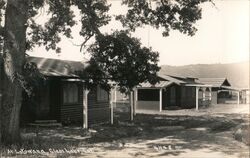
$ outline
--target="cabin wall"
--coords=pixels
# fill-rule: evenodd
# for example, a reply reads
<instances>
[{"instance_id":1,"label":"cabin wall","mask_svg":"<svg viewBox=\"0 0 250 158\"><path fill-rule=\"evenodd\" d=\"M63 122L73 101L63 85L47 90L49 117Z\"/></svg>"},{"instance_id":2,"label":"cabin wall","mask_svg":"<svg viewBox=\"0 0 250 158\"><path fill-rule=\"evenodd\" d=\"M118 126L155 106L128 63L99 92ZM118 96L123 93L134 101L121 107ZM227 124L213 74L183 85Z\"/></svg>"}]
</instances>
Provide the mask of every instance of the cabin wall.
<instances>
[{"instance_id":1,"label":"cabin wall","mask_svg":"<svg viewBox=\"0 0 250 158\"><path fill-rule=\"evenodd\" d=\"M81 125L83 121L83 89L84 87L82 82L73 82L61 81L61 78L56 78L50 77L46 82L46 84L42 84L38 87L37 91L33 97L28 97L24 92L24 99L22 104L21 115L21 123L24 125L28 123L32 122L36 120L47 120L52 119L62 123L66 125L73 124L77 124ZM106 100L98 100L97 95L97 89L96 87L89 91L88 98L88 120L90 125L94 123L106 122L110 120L110 113L109 96L107 91L106 93L107 95ZM77 100L73 102L66 102L67 99L72 101L72 97L71 92L64 93L64 91L67 91L67 84L69 84L68 87L73 87L70 85L77 85L77 93L74 89L73 93L77 94ZM74 100L76 96L74 94L73 98ZM68 93L69 96L65 95Z\"/></svg>"},{"instance_id":2,"label":"cabin wall","mask_svg":"<svg viewBox=\"0 0 250 158\"><path fill-rule=\"evenodd\" d=\"M111 113L109 101L109 96L107 90L106 92L108 96L107 100L103 99L104 100L98 100L97 96L98 94L97 87L94 87L88 94L88 121L90 125L96 123L98 123L110 121L110 111Z\"/></svg>"},{"instance_id":3,"label":"cabin wall","mask_svg":"<svg viewBox=\"0 0 250 158\"><path fill-rule=\"evenodd\" d=\"M98 100L97 96L98 94L97 87L96 87L92 89L91 89L88 94L88 121L89 125L97 123L108 122L110 119L110 109L108 92L106 92L107 98L107 100ZM61 109L61 119L63 123L67 124L74 123L78 124L82 124L83 120L83 84L81 83L77 83L78 86L79 102L74 104L62 104Z\"/></svg>"},{"instance_id":4,"label":"cabin wall","mask_svg":"<svg viewBox=\"0 0 250 158\"><path fill-rule=\"evenodd\" d=\"M50 118L49 114L50 110L50 99L49 101L50 95L50 88L49 83L47 83L39 87L40 90L36 93L38 95L34 97L37 99L35 99L35 103L37 107L35 112L36 116L35 120L36 119L43 119Z\"/></svg>"},{"instance_id":5,"label":"cabin wall","mask_svg":"<svg viewBox=\"0 0 250 158\"><path fill-rule=\"evenodd\" d=\"M196 87L192 87L182 86L181 89L181 107L184 108L194 108L196 104Z\"/></svg>"},{"instance_id":6,"label":"cabin wall","mask_svg":"<svg viewBox=\"0 0 250 158\"><path fill-rule=\"evenodd\" d=\"M163 104L162 102L163 109L167 109L167 107L172 106L181 106L181 87L178 85L172 85L170 86L165 89L164 88L162 94L163 94L162 98Z\"/></svg>"},{"instance_id":7,"label":"cabin wall","mask_svg":"<svg viewBox=\"0 0 250 158\"><path fill-rule=\"evenodd\" d=\"M20 115L20 119L21 125L24 125L30 122L32 122L38 119L45 119L49 118L50 105L49 96L50 95L49 82L44 82L40 84L39 83L39 87L36 87L33 92L31 96L28 96L26 92L23 91L23 97Z\"/></svg>"},{"instance_id":8,"label":"cabin wall","mask_svg":"<svg viewBox=\"0 0 250 158\"><path fill-rule=\"evenodd\" d=\"M137 104L136 109L139 110L155 110L159 111L160 107L159 109L159 101L137 101Z\"/></svg>"},{"instance_id":9,"label":"cabin wall","mask_svg":"<svg viewBox=\"0 0 250 158\"><path fill-rule=\"evenodd\" d=\"M56 77L53 77L49 78L49 88L50 92L48 96L47 95L47 99L49 99L49 109L50 107L49 113L49 117L42 119L48 119L48 118L53 120L57 120L59 123L61 120L61 113L62 95L62 85L61 78Z\"/></svg>"},{"instance_id":10,"label":"cabin wall","mask_svg":"<svg viewBox=\"0 0 250 158\"><path fill-rule=\"evenodd\" d=\"M61 82L61 105L59 111L60 109L60 118L62 123L67 124L72 124L70 123L77 124L81 124L83 120L83 84L80 82ZM64 90L67 90L67 85L68 87L71 83L71 86L76 86L77 88L78 97L76 102L68 103L65 101L66 99L64 95ZM68 93L66 92L65 92L66 94Z\"/></svg>"}]
</instances>

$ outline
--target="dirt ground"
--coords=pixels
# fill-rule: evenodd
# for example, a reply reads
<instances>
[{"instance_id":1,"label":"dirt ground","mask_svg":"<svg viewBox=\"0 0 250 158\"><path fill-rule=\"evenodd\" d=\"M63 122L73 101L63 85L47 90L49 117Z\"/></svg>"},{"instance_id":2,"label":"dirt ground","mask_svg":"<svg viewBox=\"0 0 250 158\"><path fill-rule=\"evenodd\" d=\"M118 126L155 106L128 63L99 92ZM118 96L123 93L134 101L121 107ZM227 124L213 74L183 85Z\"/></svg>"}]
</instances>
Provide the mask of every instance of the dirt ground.
<instances>
[{"instance_id":1,"label":"dirt ground","mask_svg":"<svg viewBox=\"0 0 250 158\"><path fill-rule=\"evenodd\" d=\"M6 147L1 150L0 157L65 157L105 157L109 158L114 157L159 157L208 158L230 158L234 157L239 158L249 158L249 140L245 140L249 135L243 138L244 132L249 134L249 128L244 131L242 127L248 127L249 119L249 105L217 105L219 106L207 109L202 109L198 112L194 110L185 110L165 111L160 114L151 115L143 114L137 114L133 122L125 120L127 113L116 112L114 125L106 124L92 126L87 132L78 127L40 128L28 128L22 129L23 144L19 146Z\"/></svg>"}]
</instances>

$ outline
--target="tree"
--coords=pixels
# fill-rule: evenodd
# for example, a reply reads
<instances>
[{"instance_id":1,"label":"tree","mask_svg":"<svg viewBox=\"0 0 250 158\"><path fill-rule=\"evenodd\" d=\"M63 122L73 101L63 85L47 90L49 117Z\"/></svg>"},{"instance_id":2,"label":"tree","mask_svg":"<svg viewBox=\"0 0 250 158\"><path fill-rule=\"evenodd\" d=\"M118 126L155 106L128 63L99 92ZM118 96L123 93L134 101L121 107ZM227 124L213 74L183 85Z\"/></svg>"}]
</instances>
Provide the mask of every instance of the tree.
<instances>
[{"instance_id":1,"label":"tree","mask_svg":"<svg viewBox=\"0 0 250 158\"><path fill-rule=\"evenodd\" d=\"M125 31L116 31L110 35L102 36L98 39L96 43L92 45L88 50L91 54L91 61L94 62L101 71L107 73L99 78L106 78L105 75L110 79L116 82L122 91L125 92L131 91L135 86L143 82L148 81L154 84L157 82L157 78L156 74L160 69L157 64L159 55L157 52L153 52L150 48L142 47L140 41L137 39L129 36L130 34ZM90 74L97 71L89 71L89 75ZM92 78L98 74L96 74L89 77Z\"/></svg>"},{"instance_id":2,"label":"tree","mask_svg":"<svg viewBox=\"0 0 250 158\"><path fill-rule=\"evenodd\" d=\"M60 49L56 44L61 41L61 36L72 38L71 34L72 28L76 24L74 8L80 9L80 21L82 28L79 34L85 39L81 46L85 46L86 42L91 38L95 38L95 42L89 49L92 55L91 61L98 67L102 66L111 76L120 76L114 79L122 86L130 88L137 83L147 80L154 82L153 76L159 68L157 67L158 54L148 48L142 47L137 39L129 37L127 32L116 32L109 35L105 35L98 29L108 24L111 18L108 13L110 5L108 5L106 0L0 0L0 24L5 24L0 26L0 49L3 53L4 72L1 81L3 97L1 107L1 126L2 141L7 144L20 141L19 122L19 118L23 89L30 94L29 82L26 78L25 73L28 64L25 59L25 52L37 45L45 45L47 50L52 49L59 53ZM193 25L196 21L201 18L201 8L198 7L201 3L210 0L177 0L173 1L165 0L123 0L123 4L129 7L128 13L124 16L116 16L123 24L127 31L133 31L138 27L145 25L151 25L157 28L162 27L166 28L162 35L167 36L170 29L175 29L180 31L189 35L193 35L196 30ZM39 12L43 7L48 7L48 21L43 25L37 23L34 17L40 14ZM139 73L145 73L146 77L140 77ZM129 78L130 74L136 75L136 78Z\"/></svg>"}]
</instances>

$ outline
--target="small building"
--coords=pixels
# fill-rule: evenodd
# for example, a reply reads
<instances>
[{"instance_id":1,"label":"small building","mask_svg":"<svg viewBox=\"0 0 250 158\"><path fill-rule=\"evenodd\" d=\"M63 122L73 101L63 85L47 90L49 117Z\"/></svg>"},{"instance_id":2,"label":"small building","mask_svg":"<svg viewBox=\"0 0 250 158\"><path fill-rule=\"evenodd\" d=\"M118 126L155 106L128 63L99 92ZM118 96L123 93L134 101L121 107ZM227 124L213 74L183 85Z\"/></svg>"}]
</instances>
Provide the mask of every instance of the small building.
<instances>
[{"instance_id":1,"label":"small building","mask_svg":"<svg viewBox=\"0 0 250 158\"><path fill-rule=\"evenodd\" d=\"M199 78L199 82L204 84L208 84L212 85L212 104L242 104L247 103L248 99L248 94L247 96L248 90L249 89L245 89L233 87L232 86L228 80L227 78Z\"/></svg>"},{"instance_id":2,"label":"small building","mask_svg":"<svg viewBox=\"0 0 250 158\"><path fill-rule=\"evenodd\" d=\"M205 84L198 82L198 78L188 77L181 77L166 75L158 75L159 82L154 85L148 83L143 83L136 87L134 91L135 97L135 108L135 113L145 110L151 110L160 111L169 109L188 108L195 108L197 109L202 106L209 106L212 101L212 86L208 84Z\"/></svg>"},{"instance_id":3,"label":"small building","mask_svg":"<svg viewBox=\"0 0 250 158\"><path fill-rule=\"evenodd\" d=\"M28 61L36 64L40 72L46 79L36 90L34 96L28 97L24 92L23 97L23 101L21 111L21 119L24 124L26 123L33 122L36 120L55 120L58 122L65 124L84 124L86 129L89 123L90 124L110 121L111 113L111 109L109 99L109 92L101 88L101 86L96 86L89 90L86 87L85 83L85 79L81 78L76 73L80 71L84 71L89 65L88 61L81 62L53 59L33 57L28 57Z\"/></svg>"}]
</instances>

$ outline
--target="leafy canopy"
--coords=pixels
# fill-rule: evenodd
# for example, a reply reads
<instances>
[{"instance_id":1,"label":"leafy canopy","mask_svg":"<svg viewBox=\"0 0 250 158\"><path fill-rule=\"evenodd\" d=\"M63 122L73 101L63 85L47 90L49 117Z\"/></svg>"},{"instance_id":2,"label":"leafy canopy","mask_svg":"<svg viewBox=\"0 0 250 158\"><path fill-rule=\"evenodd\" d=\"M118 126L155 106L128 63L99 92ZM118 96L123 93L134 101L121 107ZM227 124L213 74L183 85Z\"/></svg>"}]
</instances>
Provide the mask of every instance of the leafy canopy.
<instances>
[{"instance_id":1,"label":"leafy canopy","mask_svg":"<svg viewBox=\"0 0 250 158\"><path fill-rule=\"evenodd\" d=\"M104 73L102 77L98 78L104 78L108 79L110 78L114 81L118 83L119 87L124 91L128 89L132 90L134 86L145 81L149 81L151 83L156 83L157 81L156 73L158 72L160 68L157 65L159 54L146 47L142 47L140 41L137 39L129 36L129 32L121 31L120 32L116 31L110 35L102 36L98 37L97 42L88 49L92 56L91 61L97 63L98 67L108 74Z\"/></svg>"},{"instance_id":2,"label":"leafy canopy","mask_svg":"<svg viewBox=\"0 0 250 158\"><path fill-rule=\"evenodd\" d=\"M126 14L116 16L116 20L118 20L123 24L124 30L112 32L108 34L103 34L100 30L101 27L108 25L111 20L111 16L108 12L111 6L106 2L109 0L18 0L23 2L28 8L26 48L31 49L35 46L44 45L47 50L53 49L60 54L61 49L57 45L61 40L62 37L72 38L72 27L80 22L82 30L78 33L85 39L81 46L85 46L86 42L91 38L95 38L95 42L89 46L88 50L92 55L90 61L92 68L89 68L89 76L100 82L107 82L108 78L114 80L123 88L130 89L141 82L148 81L155 84L156 80L155 76L159 68L157 64L159 56L157 52L152 51L150 48L142 47L138 39L131 37L130 32L136 30L136 28L146 25L150 25L156 28L164 28L163 36L168 36L171 29L178 30L182 33L193 36L197 30L194 23L201 18L201 9L200 4L209 0L121 0L123 5L127 6L128 10ZM0 24L4 24L4 16L6 3L14 0L0 0ZM41 15L42 10L46 10L48 19L43 25L36 22L36 17ZM7 28L4 28L4 25L0 25L0 50L1 52L4 39L4 33ZM80 11L80 15L76 15L75 8ZM80 21L76 20L75 16L80 16ZM22 12L18 6L14 6L18 9Z\"/></svg>"}]
</instances>

